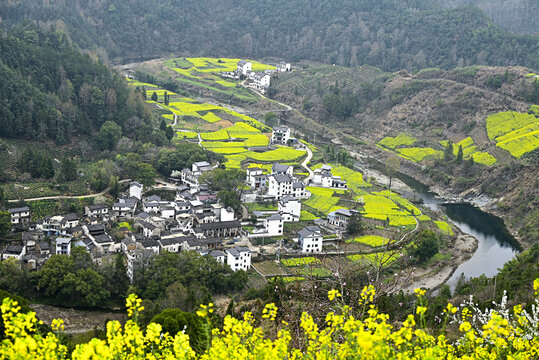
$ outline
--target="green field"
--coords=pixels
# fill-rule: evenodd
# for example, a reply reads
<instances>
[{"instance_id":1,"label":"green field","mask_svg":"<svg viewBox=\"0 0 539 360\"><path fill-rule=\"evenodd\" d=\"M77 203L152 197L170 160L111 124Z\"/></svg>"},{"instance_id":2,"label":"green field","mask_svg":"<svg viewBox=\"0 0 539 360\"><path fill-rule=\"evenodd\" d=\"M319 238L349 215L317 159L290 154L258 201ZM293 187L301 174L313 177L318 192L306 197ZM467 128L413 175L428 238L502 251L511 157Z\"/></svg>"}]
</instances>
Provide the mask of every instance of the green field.
<instances>
[{"instance_id":1,"label":"green field","mask_svg":"<svg viewBox=\"0 0 539 360\"><path fill-rule=\"evenodd\" d=\"M367 245L372 247L376 247L388 244L389 243L393 241L389 239L381 236L373 235L365 235L354 239L349 240L349 242L355 242Z\"/></svg>"},{"instance_id":2,"label":"green field","mask_svg":"<svg viewBox=\"0 0 539 360\"><path fill-rule=\"evenodd\" d=\"M317 264L321 264L320 260L314 257L302 257L300 258L281 259L281 263L286 266L291 267L295 267L308 265Z\"/></svg>"},{"instance_id":3,"label":"green field","mask_svg":"<svg viewBox=\"0 0 539 360\"><path fill-rule=\"evenodd\" d=\"M435 221L435 223L440 231L442 233L446 235L454 235L453 231L448 223L444 221Z\"/></svg>"},{"instance_id":4,"label":"green field","mask_svg":"<svg viewBox=\"0 0 539 360\"><path fill-rule=\"evenodd\" d=\"M411 160L415 162L420 162L427 158L440 158L443 156L443 152L435 149L429 148L409 147L411 148L401 148L396 150L398 154L407 159Z\"/></svg>"},{"instance_id":5,"label":"green field","mask_svg":"<svg viewBox=\"0 0 539 360\"><path fill-rule=\"evenodd\" d=\"M317 219L318 219L318 217L314 215L307 211L303 210L302 209L300 216L300 221L311 221Z\"/></svg>"},{"instance_id":6,"label":"green field","mask_svg":"<svg viewBox=\"0 0 539 360\"><path fill-rule=\"evenodd\" d=\"M303 202L304 204L322 212L326 214L334 210L340 198L333 196L335 191L331 189L316 187L307 187L307 190L311 192L311 197Z\"/></svg>"},{"instance_id":7,"label":"green field","mask_svg":"<svg viewBox=\"0 0 539 360\"><path fill-rule=\"evenodd\" d=\"M385 251L383 252L374 253L368 254L363 254L351 255L347 256L349 260L362 264L364 266L374 266L376 267L380 265L388 266L395 262L399 257L399 253L395 251Z\"/></svg>"},{"instance_id":8,"label":"green field","mask_svg":"<svg viewBox=\"0 0 539 360\"><path fill-rule=\"evenodd\" d=\"M536 107L532 106L528 113L521 113L509 111L493 114L487 117L487 133L490 139L496 141L496 146L506 150L512 154L515 158L520 158L525 154L539 148L539 119L535 113Z\"/></svg>"},{"instance_id":9,"label":"green field","mask_svg":"<svg viewBox=\"0 0 539 360\"><path fill-rule=\"evenodd\" d=\"M417 140L417 139L408 135L404 133L402 133L395 137L386 137L381 140L378 144L381 146L391 149L395 149L400 146L408 146L412 145L419 140Z\"/></svg>"}]
</instances>

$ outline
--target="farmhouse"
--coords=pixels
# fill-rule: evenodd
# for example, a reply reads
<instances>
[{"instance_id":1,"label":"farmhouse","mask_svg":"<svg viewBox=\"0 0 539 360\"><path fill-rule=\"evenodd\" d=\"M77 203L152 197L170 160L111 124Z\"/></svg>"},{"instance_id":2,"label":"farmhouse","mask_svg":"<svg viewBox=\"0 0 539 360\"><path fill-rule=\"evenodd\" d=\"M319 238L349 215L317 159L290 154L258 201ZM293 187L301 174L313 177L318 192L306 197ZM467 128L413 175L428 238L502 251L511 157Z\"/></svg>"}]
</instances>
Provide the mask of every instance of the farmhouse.
<instances>
[{"instance_id":1,"label":"farmhouse","mask_svg":"<svg viewBox=\"0 0 539 360\"><path fill-rule=\"evenodd\" d=\"M281 144L286 145L290 139L291 133L291 131L289 127L285 126L277 126L273 128L271 142L273 144Z\"/></svg>"},{"instance_id":2,"label":"farmhouse","mask_svg":"<svg viewBox=\"0 0 539 360\"><path fill-rule=\"evenodd\" d=\"M279 213L283 218L285 222L294 222L299 221L301 213L301 204L300 199L289 196L285 196L279 201L278 205L278 209Z\"/></svg>"},{"instance_id":3,"label":"farmhouse","mask_svg":"<svg viewBox=\"0 0 539 360\"><path fill-rule=\"evenodd\" d=\"M334 226L341 227L347 227L349 223L351 218L357 211L353 210L343 209L339 209L329 213L327 216L328 223Z\"/></svg>"},{"instance_id":4,"label":"farmhouse","mask_svg":"<svg viewBox=\"0 0 539 360\"><path fill-rule=\"evenodd\" d=\"M136 198L129 198L125 199L119 199L119 202L113 204L113 205L112 209L115 215L119 217L132 218L134 215L136 209L137 203L137 202Z\"/></svg>"},{"instance_id":5,"label":"farmhouse","mask_svg":"<svg viewBox=\"0 0 539 360\"><path fill-rule=\"evenodd\" d=\"M240 60L237 64L237 70L238 74L245 76L249 74L252 70L252 63L248 61L244 60Z\"/></svg>"},{"instance_id":6,"label":"farmhouse","mask_svg":"<svg viewBox=\"0 0 539 360\"><path fill-rule=\"evenodd\" d=\"M270 75L263 73L256 73L254 77L254 84L255 88L263 92L270 86Z\"/></svg>"},{"instance_id":7,"label":"farmhouse","mask_svg":"<svg viewBox=\"0 0 539 360\"><path fill-rule=\"evenodd\" d=\"M22 260L22 259L25 254L25 246L19 245L7 245L5 249L2 254L2 260L5 260L9 258L13 258L17 260Z\"/></svg>"},{"instance_id":8,"label":"farmhouse","mask_svg":"<svg viewBox=\"0 0 539 360\"><path fill-rule=\"evenodd\" d=\"M194 233L201 236L215 238L234 237L240 235L241 231L241 223L238 221L228 221L226 222L216 222L204 224L201 224L194 229Z\"/></svg>"},{"instance_id":9,"label":"farmhouse","mask_svg":"<svg viewBox=\"0 0 539 360\"><path fill-rule=\"evenodd\" d=\"M227 258L227 263L233 271L243 270L246 271L250 268L251 264L251 254L250 250L246 247L234 247L226 250Z\"/></svg>"},{"instance_id":10,"label":"farmhouse","mask_svg":"<svg viewBox=\"0 0 539 360\"><path fill-rule=\"evenodd\" d=\"M267 176L263 173L263 169L261 169L257 167L252 167L254 168L248 168L246 171L247 174L246 179L247 184L254 189L258 189L263 188L266 186Z\"/></svg>"},{"instance_id":11,"label":"farmhouse","mask_svg":"<svg viewBox=\"0 0 539 360\"><path fill-rule=\"evenodd\" d=\"M58 255L70 255L71 251L71 243L72 239L69 237L57 237L55 240L56 245L56 249L55 253Z\"/></svg>"},{"instance_id":12,"label":"farmhouse","mask_svg":"<svg viewBox=\"0 0 539 360\"><path fill-rule=\"evenodd\" d=\"M276 198L279 199L284 196L293 194L292 186L294 181L292 177L288 174L282 175L273 175L273 174L268 177L268 189L267 194Z\"/></svg>"},{"instance_id":13,"label":"farmhouse","mask_svg":"<svg viewBox=\"0 0 539 360\"><path fill-rule=\"evenodd\" d=\"M108 215L108 209L106 205L102 204L95 204L93 205L85 206L85 215L89 217L102 217Z\"/></svg>"},{"instance_id":14,"label":"farmhouse","mask_svg":"<svg viewBox=\"0 0 539 360\"><path fill-rule=\"evenodd\" d=\"M14 208L8 209L9 214L10 212L11 218L11 223L13 224L17 224L28 223L30 220L30 211L29 207L25 206L25 207Z\"/></svg>"},{"instance_id":15,"label":"farmhouse","mask_svg":"<svg viewBox=\"0 0 539 360\"><path fill-rule=\"evenodd\" d=\"M347 183L338 176L333 176L331 172L332 167L328 165L323 165L322 167L314 171L314 176L312 181L313 185L314 185L326 188L347 189Z\"/></svg>"},{"instance_id":16,"label":"farmhouse","mask_svg":"<svg viewBox=\"0 0 539 360\"><path fill-rule=\"evenodd\" d=\"M290 72L291 70L291 64L283 61L281 61L276 67L277 72Z\"/></svg>"},{"instance_id":17,"label":"farmhouse","mask_svg":"<svg viewBox=\"0 0 539 360\"><path fill-rule=\"evenodd\" d=\"M142 196L143 185L137 182L131 182L129 188L129 197L133 197L139 199L137 200L141 200Z\"/></svg>"},{"instance_id":18,"label":"farmhouse","mask_svg":"<svg viewBox=\"0 0 539 360\"><path fill-rule=\"evenodd\" d=\"M320 229L316 226L309 226L298 232L298 240L300 244L301 250L303 252L311 252L309 253L317 252L321 252L322 250L323 237Z\"/></svg>"}]
</instances>

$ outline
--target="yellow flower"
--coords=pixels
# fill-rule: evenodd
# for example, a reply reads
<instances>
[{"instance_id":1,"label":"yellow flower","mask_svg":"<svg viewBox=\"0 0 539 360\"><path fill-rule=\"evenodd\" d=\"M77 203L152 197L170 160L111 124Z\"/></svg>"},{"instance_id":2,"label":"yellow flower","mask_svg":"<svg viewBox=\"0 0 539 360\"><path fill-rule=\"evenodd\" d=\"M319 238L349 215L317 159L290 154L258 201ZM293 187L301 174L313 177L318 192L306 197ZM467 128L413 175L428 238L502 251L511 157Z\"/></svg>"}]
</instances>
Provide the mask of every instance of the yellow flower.
<instances>
[{"instance_id":1,"label":"yellow flower","mask_svg":"<svg viewBox=\"0 0 539 360\"><path fill-rule=\"evenodd\" d=\"M264 309L263 312L262 318L271 319L269 320L274 321L276 317L277 313L277 309L278 310L274 303L268 303L270 304L266 304Z\"/></svg>"},{"instance_id":2,"label":"yellow flower","mask_svg":"<svg viewBox=\"0 0 539 360\"><path fill-rule=\"evenodd\" d=\"M417 294L419 295L417 296L424 296L426 294L426 290L420 288L417 288L413 291Z\"/></svg>"},{"instance_id":3,"label":"yellow flower","mask_svg":"<svg viewBox=\"0 0 539 360\"><path fill-rule=\"evenodd\" d=\"M329 291L328 292L328 297L330 301L332 301L337 297L342 297L342 296L338 290L333 289Z\"/></svg>"},{"instance_id":4,"label":"yellow flower","mask_svg":"<svg viewBox=\"0 0 539 360\"><path fill-rule=\"evenodd\" d=\"M427 309L427 308L422 306L418 306L416 310L416 314L421 315L425 313Z\"/></svg>"}]
</instances>

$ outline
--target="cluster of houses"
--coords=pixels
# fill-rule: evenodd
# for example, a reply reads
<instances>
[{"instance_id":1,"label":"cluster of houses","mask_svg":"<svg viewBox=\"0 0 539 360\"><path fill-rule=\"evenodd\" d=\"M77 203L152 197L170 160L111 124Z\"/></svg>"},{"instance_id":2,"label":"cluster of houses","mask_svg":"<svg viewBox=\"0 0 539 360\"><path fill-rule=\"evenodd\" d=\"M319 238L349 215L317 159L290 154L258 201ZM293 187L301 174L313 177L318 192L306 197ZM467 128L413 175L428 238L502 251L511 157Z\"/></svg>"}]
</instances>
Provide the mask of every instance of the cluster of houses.
<instances>
[{"instance_id":1,"label":"cluster of houses","mask_svg":"<svg viewBox=\"0 0 539 360\"><path fill-rule=\"evenodd\" d=\"M250 80L250 86L263 93L269 88L270 84L271 74L278 72L287 72L291 71L291 64L286 62L282 61L276 66L276 69L269 69L262 72L256 72L252 71L252 62L245 60L238 61L236 70L232 72L227 72L221 73L222 76L237 79L245 78Z\"/></svg>"},{"instance_id":2,"label":"cluster of houses","mask_svg":"<svg viewBox=\"0 0 539 360\"><path fill-rule=\"evenodd\" d=\"M101 263L114 254L123 253L127 259L127 274L132 281L139 266L146 266L153 256L163 251L175 252L188 251L197 251L203 256L211 256L219 262L228 264L232 270L248 270L251 265L251 251L246 247L234 246L243 233L241 222L237 219L233 209L225 207L218 202L216 194L203 185L198 185L197 177L214 168L206 162L197 162L190 169L180 174L188 180L177 186L177 190L173 195L174 199L166 200L157 195L143 196L143 185L136 182L131 182L128 189L112 206L105 204L95 204L86 206L83 214L72 213L46 217L37 221L30 221L30 208L26 207L9 209L12 223L25 228L20 242L6 246L1 255L2 260L14 258L20 261L29 269L40 268L52 254L69 255L74 247L79 246L89 252L96 263Z\"/></svg>"}]
</instances>

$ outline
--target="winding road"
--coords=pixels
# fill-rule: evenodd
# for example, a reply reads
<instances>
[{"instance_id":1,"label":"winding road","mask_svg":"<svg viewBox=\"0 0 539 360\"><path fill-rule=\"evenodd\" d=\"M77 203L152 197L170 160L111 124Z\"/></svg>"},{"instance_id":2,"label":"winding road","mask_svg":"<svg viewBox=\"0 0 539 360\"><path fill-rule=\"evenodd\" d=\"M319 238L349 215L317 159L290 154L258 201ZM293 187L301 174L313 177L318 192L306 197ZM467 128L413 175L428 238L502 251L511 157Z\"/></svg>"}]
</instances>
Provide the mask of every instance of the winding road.
<instances>
[{"instance_id":1,"label":"winding road","mask_svg":"<svg viewBox=\"0 0 539 360\"><path fill-rule=\"evenodd\" d=\"M110 186L98 193L74 196L59 195L55 196L49 196L32 198L18 199L13 199L7 201L10 203L15 203L21 201L29 202L43 200L69 199L91 198L96 197L102 195L106 193L110 190ZM119 181L119 183L123 183L131 181L131 179L126 179Z\"/></svg>"}]
</instances>

